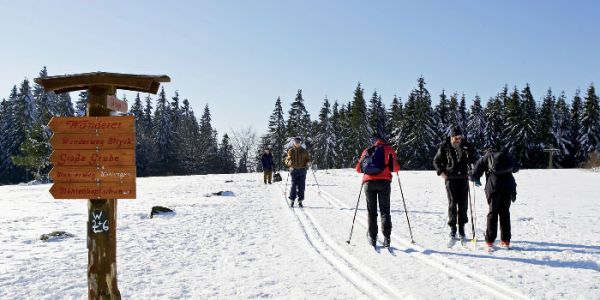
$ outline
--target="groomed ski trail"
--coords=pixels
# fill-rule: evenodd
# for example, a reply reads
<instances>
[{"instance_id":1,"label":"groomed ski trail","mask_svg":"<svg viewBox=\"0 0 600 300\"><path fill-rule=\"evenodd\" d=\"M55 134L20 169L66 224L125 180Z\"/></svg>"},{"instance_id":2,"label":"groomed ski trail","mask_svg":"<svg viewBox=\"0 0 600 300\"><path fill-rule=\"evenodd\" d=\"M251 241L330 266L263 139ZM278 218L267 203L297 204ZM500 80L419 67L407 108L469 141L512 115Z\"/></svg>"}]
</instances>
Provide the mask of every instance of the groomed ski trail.
<instances>
[{"instance_id":1,"label":"groomed ski trail","mask_svg":"<svg viewBox=\"0 0 600 300\"><path fill-rule=\"evenodd\" d=\"M392 233L391 237L392 241L392 246L399 244L405 247L399 252L415 258L453 277L460 279L466 283L488 294L500 299L529 299L528 297L520 293L514 288L509 287L485 275L477 273L473 270L452 261L438 254L436 254L434 250L428 249L412 243L406 239L400 237L396 234ZM322 189L319 196L335 208L346 208L345 204L330 193ZM355 221L363 227L368 228L367 223L364 216L358 214ZM347 215L353 217L353 211L346 211Z\"/></svg>"},{"instance_id":2,"label":"groomed ski trail","mask_svg":"<svg viewBox=\"0 0 600 300\"><path fill-rule=\"evenodd\" d=\"M405 291L400 291L374 271L359 261L333 241L309 213L304 210L307 208L290 207L282 185L276 185L280 188L276 190L284 194L277 193L277 197L283 200L282 203L287 206L304 235L308 243L313 250L323 258L345 278L366 295L371 298L380 299L415 299L415 297Z\"/></svg>"}]
</instances>

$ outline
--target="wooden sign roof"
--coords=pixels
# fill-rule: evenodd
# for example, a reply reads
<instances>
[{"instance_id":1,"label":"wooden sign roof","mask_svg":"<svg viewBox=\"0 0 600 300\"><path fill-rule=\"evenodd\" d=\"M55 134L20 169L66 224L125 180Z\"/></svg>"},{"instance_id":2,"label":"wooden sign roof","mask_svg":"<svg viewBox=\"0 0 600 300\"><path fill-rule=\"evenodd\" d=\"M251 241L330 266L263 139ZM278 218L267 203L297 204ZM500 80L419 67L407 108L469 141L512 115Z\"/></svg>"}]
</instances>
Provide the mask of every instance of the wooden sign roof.
<instances>
[{"instance_id":1,"label":"wooden sign roof","mask_svg":"<svg viewBox=\"0 0 600 300\"><path fill-rule=\"evenodd\" d=\"M112 86L119 89L151 93L156 94L161 82L170 82L170 78L166 75L142 75L100 72L94 72L90 73L86 73L35 78L34 81L44 87L45 90L57 93L62 93L86 89L92 86Z\"/></svg>"}]
</instances>

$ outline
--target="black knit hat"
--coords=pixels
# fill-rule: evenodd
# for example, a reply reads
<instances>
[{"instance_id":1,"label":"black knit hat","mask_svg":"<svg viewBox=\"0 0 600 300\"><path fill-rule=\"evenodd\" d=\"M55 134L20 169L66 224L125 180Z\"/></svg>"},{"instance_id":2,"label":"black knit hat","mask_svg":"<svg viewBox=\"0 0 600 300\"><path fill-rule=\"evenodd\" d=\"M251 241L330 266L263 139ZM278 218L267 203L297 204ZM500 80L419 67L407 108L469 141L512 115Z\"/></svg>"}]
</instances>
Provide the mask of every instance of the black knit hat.
<instances>
[{"instance_id":1,"label":"black knit hat","mask_svg":"<svg viewBox=\"0 0 600 300\"><path fill-rule=\"evenodd\" d=\"M462 130L457 126L453 126L450 131L450 136L458 136L462 135Z\"/></svg>"}]
</instances>

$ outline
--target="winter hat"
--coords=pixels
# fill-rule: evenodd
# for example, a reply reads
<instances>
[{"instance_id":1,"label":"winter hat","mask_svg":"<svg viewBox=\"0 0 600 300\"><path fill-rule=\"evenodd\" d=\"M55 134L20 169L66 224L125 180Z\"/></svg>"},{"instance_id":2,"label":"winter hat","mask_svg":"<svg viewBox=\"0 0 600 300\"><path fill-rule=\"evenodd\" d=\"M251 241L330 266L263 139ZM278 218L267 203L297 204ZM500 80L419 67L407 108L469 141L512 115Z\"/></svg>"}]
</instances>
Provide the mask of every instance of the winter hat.
<instances>
[{"instance_id":1,"label":"winter hat","mask_svg":"<svg viewBox=\"0 0 600 300\"><path fill-rule=\"evenodd\" d=\"M458 136L462 135L462 131L461 131L460 127L456 126L453 126L450 131L450 136Z\"/></svg>"},{"instance_id":2,"label":"winter hat","mask_svg":"<svg viewBox=\"0 0 600 300\"><path fill-rule=\"evenodd\" d=\"M295 143L296 143L300 144L302 141L303 140L299 137L294 137L292 141Z\"/></svg>"}]
</instances>

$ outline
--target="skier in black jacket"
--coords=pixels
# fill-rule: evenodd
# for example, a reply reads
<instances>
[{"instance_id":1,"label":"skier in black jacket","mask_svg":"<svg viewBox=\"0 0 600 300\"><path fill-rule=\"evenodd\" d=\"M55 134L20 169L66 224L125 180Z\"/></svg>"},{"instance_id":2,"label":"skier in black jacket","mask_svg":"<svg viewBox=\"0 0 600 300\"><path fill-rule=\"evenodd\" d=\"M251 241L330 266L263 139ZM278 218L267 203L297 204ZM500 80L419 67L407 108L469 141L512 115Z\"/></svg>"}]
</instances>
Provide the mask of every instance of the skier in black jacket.
<instances>
[{"instance_id":1,"label":"skier in black jacket","mask_svg":"<svg viewBox=\"0 0 600 300\"><path fill-rule=\"evenodd\" d=\"M476 154L471 144L466 141L459 127L453 127L450 132L450 136L445 141L441 143L434 158L433 163L438 175L444 178L449 203L448 210L448 224L451 229L450 235L452 239L456 238L457 227L461 239L465 239L464 224L468 223L468 215L467 217L469 187L468 180L468 172L469 168L476 160Z\"/></svg>"},{"instance_id":2,"label":"skier in black jacket","mask_svg":"<svg viewBox=\"0 0 600 300\"><path fill-rule=\"evenodd\" d=\"M480 187L479 179L485 172L486 178L485 192L489 206L489 211L487 217L487 228L485 237L488 247L492 247L497 235L498 218L500 222L501 240L501 247L510 248L511 231L510 216L510 204L516 200L516 183L512 173L517 171L513 158L508 153L496 151L492 149L488 149L485 154L475 165L470 180Z\"/></svg>"},{"instance_id":3,"label":"skier in black jacket","mask_svg":"<svg viewBox=\"0 0 600 300\"><path fill-rule=\"evenodd\" d=\"M271 184L272 182L272 174L274 166L273 156L270 152L270 148L265 148L265 149L261 157L261 161L263 170L263 179L265 184Z\"/></svg>"}]
</instances>

